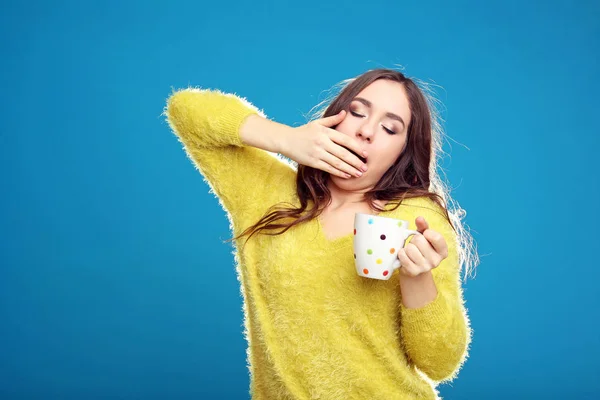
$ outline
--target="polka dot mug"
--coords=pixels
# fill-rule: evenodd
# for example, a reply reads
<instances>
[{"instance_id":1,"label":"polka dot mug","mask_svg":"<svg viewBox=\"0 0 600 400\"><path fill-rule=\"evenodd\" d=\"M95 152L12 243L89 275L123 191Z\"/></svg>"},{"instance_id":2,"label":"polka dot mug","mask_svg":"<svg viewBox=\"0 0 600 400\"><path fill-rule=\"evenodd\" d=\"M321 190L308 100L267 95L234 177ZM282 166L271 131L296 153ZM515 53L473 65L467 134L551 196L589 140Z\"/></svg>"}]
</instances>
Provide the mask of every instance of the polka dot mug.
<instances>
[{"instance_id":1,"label":"polka dot mug","mask_svg":"<svg viewBox=\"0 0 600 400\"><path fill-rule=\"evenodd\" d=\"M358 275L369 278L384 280L388 280L394 271L402 265L397 257L400 248L404 247L405 240L412 235L421 235L418 231L408 229L409 221L361 213L355 213L353 245L355 264Z\"/></svg>"}]
</instances>

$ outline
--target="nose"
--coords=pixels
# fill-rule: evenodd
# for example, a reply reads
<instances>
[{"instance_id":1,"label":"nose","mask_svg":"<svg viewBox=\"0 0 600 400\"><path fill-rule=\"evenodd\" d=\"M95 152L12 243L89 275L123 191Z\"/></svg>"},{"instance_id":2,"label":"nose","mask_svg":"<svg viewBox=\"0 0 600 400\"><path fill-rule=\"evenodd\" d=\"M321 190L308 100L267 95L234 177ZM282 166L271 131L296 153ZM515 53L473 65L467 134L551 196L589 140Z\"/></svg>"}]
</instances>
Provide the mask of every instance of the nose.
<instances>
[{"instance_id":1,"label":"nose","mask_svg":"<svg viewBox=\"0 0 600 400\"><path fill-rule=\"evenodd\" d=\"M372 142L375 130L375 128L367 121L363 121L365 122L361 125L357 134L360 137L364 140L367 140L368 142Z\"/></svg>"}]
</instances>

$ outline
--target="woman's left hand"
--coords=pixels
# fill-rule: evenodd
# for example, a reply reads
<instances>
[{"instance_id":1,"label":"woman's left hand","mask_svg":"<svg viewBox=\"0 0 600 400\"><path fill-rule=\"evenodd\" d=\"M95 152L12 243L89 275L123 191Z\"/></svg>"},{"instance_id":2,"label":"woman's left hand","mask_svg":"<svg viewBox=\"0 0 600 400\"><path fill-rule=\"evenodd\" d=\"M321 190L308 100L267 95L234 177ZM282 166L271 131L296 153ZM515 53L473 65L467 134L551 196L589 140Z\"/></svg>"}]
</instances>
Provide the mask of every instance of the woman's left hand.
<instances>
[{"instance_id":1,"label":"woman's left hand","mask_svg":"<svg viewBox=\"0 0 600 400\"><path fill-rule=\"evenodd\" d=\"M413 277L426 273L437 267L444 259L448 257L448 247L443 235L430 229L428 223L421 215L415 220L417 229L422 235L414 235L406 246L399 250L398 257L401 263L400 271L403 275Z\"/></svg>"}]
</instances>

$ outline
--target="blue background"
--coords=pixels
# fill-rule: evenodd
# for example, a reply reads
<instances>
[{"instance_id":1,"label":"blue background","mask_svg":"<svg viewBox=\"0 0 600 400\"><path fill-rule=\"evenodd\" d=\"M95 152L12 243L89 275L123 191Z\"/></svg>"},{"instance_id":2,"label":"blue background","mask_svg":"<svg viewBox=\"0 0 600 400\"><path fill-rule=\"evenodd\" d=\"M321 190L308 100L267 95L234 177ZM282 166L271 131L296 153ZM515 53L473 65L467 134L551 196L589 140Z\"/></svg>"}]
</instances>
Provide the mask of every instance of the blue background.
<instances>
[{"instance_id":1,"label":"blue background","mask_svg":"<svg viewBox=\"0 0 600 400\"><path fill-rule=\"evenodd\" d=\"M0 398L129 399L248 398L248 375L242 321L242 302L235 272L226 216L160 114L172 89L192 85L215 88L245 96L274 120L296 127L307 122L305 116L333 84L373 68L402 66L408 75L437 85L447 134L445 168L456 199L468 212L466 220L477 242L481 261L476 277L465 284L465 294L475 334L469 358L456 381L439 387L446 399L593 399L600 390L598 373L600 352L598 271L598 123L600 5L590 2L448 2L436 1L303 3L285 7L278 2L153 2L4 2L0 15L1 95L0 144Z\"/></svg>"}]
</instances>

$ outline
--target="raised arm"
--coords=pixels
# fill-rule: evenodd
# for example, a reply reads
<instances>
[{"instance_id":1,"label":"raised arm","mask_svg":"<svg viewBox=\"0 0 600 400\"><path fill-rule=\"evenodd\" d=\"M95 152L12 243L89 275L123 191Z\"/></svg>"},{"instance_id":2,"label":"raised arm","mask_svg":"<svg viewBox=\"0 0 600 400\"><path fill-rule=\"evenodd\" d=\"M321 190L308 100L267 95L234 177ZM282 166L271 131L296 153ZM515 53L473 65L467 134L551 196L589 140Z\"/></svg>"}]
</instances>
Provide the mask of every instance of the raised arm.
<instances>
[{"instance_id":1,"label":"raised arm","mask_svg":"<svg viewBox=\"0 0 600 400\"><path fill-rule=\"evenodd\" d=\"M230 93L224 93L218 90L190 88L177 91L169 97L165 111L168 123L183 145L188 156L204 177L213 192L219 199L223 207L234 216L242 214L246 211L263 207L264 203L269 201L267 190L278 190L269 179L274 179L280 183L283 176L294 180L294 172L291 165L275 153L278 151L276 135L287 127L267 119L264 113L245 99Z\"/></svg>"}]
</instances>

